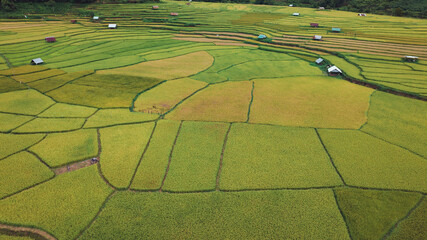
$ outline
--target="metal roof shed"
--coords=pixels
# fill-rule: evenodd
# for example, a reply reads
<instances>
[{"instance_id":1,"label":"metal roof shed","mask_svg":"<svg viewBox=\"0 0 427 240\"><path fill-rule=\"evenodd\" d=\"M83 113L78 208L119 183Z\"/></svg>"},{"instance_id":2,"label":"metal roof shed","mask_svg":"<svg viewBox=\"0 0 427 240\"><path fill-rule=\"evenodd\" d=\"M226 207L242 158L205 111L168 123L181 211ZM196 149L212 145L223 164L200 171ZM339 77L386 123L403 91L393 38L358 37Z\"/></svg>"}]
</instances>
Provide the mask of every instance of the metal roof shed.
<instances>
[{"instance_id":1,"label":"metal roof shed","mask_svg":"<svg viewBox=\"0 0 427 240\"><path fill-rule=\"evenodd\" d=\"M258 37L258 39L265 39L268 37L266 35L262 34L261 33Z\"/></svg>"},{"instance_id":2,"label":"metal roof shed","mask_svg":"<svg viewBox=\"0 0 427 240\"><path fill-rule=\"evenodd\" d=\"M319 7L319 10L325 10L325 7Z\"/></svg>"},{"instance_id":3,"label":"metal roof shed","mask_svg":"<svg viewBox=\"0 0 427 240\"><path fill-rule=\"evenodd\" d=\"M313 40L318 40L318 41L322 40L322 36L318 35L314 35L313 38Z\"/></svg>"},{"instance_id":4,"label":"metal roof shed","mask_svg":"<svg viewBox=\"0 0 427 240\"><path fill-rule=\"evenodd\" d=\"M319 27L319 24L317 23L310 23L310 26L313 27Z\"/></svg>"},{"instance_id":5,"label":"metal roof shed","mask_svg":"<svg viewBox=\"0 0 427 240\"><path fill-rule=\"evenodd\" d=\"M55 37L51 36L52 37L47 37L46 36L45 41L49 43L50 42L55 42L56 41Z\"/></svg>"},{"instance_id":6,"label":"metal roof shed","mask_svg":"<svg viewBox=\"0 0 427 240\"><path fill-rule=\"evenodd\" d=\"M295 16L299 16L301 14L299 13L294 13L291 15Z\"/></svg>"},{"instance_id":7,"label":"metal roof shed","mask_svg":"<svg viewBox=\"0 0 427 240\"><path fill-rule=\"evenodd\" d=\"M328 68L328 71L329 75L334 76L341 74L342 74L342 72L339 68L335 66L332 66Z\"/></svg>"},{"instance_id":8,"label":"metal roof shed","mask_svg":"<svg viewBox=\"0 0 427 240\"><path fill-rule=\"evenodd\" d=\"M94 15L93 20L99 20L99 16L95 16Z\"/></svg>"},{"instance_id":9,"label":"metal roof shed","mask_svg":"<svg viewBox=\"0 0 427 240\"><path fill-rule=\"evenodd\" d=\"M324 60L325 59L319 58L315 61L317 65L318 64L321 64Z\"/></svg>"},{"instance_id":10,"label":"metal roof shed","mask_svg":"<svg viewBox=\"0 0 427 240\"><path fill-rule=\"evenodd\" d=\"M174 12L171 12L170 15L173 16L178 16L178 13Z\"/></svg>"},{"instance_id":11,"label":"metal roof shed","mask_svg":"<svg viewBox=\"0 0 427 240\"><path fill-rule=\"evenodd\" d=\"M108 27L110 29L116 29L117 28L117 24L109 24Z\"/></svg>"},{"instance_id":12,"label":"metal roof shed","mask_svg":"<svg viewBox=\"0 0 427 240\"><path fill-rule=\"evenodd\" d=\"M44 62L41 58L37 58L35 59L31 59L33 60L29 63L32 65L37 65L45 63Z\"/></svg>"},{"instance_id":13,"label":"metal roof shed","mask_svg":"<svg viewBox=\"0 0 427 240\"><path fill-rule=\"evenodd\" d=\"M152 6L152 9L155 10L159 9L159 6Z\"/></svg>"},{"instance_id":14,"label":"metal roof shed","mask_svg":"<svg viewBox=\"0 0 427 240\"><path fill-rule=\"evenodd\" d=\"M341 28L339 28L333 27L332 30L332 32L341 32Z\"/></svg>"},{"instance_id":15,"label":"metal roof shed","mask_svg":"<svg viewBox=\"0 0 427 240\"><path fill-rule=\"evenodd\" d=\"M417 62L418 61L418 57L414 56L405 56L404 59L409 62Z\"/></svg>"}]
</instances>

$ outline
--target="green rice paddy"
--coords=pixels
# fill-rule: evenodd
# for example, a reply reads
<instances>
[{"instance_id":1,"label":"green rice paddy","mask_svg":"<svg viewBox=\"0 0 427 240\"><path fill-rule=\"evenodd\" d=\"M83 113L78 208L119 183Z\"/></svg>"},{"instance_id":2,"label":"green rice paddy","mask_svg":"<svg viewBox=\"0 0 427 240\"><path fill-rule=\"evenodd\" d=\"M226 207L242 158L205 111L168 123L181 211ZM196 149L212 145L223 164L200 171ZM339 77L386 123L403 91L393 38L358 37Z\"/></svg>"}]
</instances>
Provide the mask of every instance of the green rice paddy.
<instances>
[{"instance_id":1,"label":"green rice paddy","mask_svg":"<svg viewBox=\"0 0 427 240\"><path fill-rule=\"evenodd\" d=\"M90 18L71 15L45 16L56 21L32 18L19 20L0 19L0 239L164 239L426 239L427 181L427 20L369 14L366 18L353 13L340 11L243 4L174 1L161 0L158 10L152 10L152 4L93 4L72 6L77 10L92 11L102 19L94 23ZM337 76L327 76L327 65L336 65L344 73ZM402 58L407 55L419 56L418 62L407 62ZM29 61L41 57L45 64L34 66ZM259 34L266 34L270 40L264 42L256 40ZM57 42L45 43L45 36L56 36ZM341 27L341 33L330 33L331 27ZM323 41L312 41L314 34L323 36ZM107 29L108 23L117 23L118 29ZM318 65L313 61L322 57L326 62ZM309 27L312 22L319 23L319 28ZM293 17L292 12L300 12L300 17ZM78 24L71 24L70 19L77 19ZM170 16L170 12L179 12L178 16Z\"/></svg>"}]
</instances>

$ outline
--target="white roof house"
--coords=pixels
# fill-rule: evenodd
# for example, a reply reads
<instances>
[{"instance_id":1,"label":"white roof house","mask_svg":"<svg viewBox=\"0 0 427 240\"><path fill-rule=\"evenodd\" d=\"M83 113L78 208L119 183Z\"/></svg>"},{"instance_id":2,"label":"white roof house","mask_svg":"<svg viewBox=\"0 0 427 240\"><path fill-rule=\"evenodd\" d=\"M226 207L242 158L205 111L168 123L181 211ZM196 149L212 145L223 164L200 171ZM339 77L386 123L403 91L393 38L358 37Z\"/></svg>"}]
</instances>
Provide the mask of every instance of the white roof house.
<instances>
[{"instance_id":1,"label":"white roof house","mask_svg":"<svg viewBox=\"0 0 427 240\"><path fill-rule=\"evenodd\" d=\"M117 24L110 24L109 23L108 28L112 29L116 29L117 28Z\"/></svg>"},{"instance_id":2,"label":"white roof house","mask_svg":"<svg viewBox=\"0 0 427 240\"><path fill-rule=\"evenodd\" d=\"M33 65L37 65L42 64L45 62L40 58L35 58L37 59L32 59L31 64Z\"/></svg>"},{"instance_id":3,"label":"white roof house","mask_svg":"<svg viewBox=\"0 0 427 240\"><path fill-rule=\"evenodd\" d=\"M318 65L319 64L322 63L324 60L325 59L319 58L315 61Z\"/></svg>"},{"instance_id":4,"label":"white roof house","mask_svg":"<svg viewBox=\"0 0 427 240\"><path fill-rule=\"evenodd\" d=\"M94 15L93 20L99 20L99 16L95 16Z\"/></svg>"},{"instance_id":5,"label":"white roof house","mask_svg":"<svg viewBox=\"0 0 427 240\"><path fill-rule=\"evenodd\" d=\"M405 56L406 59L418 59L418 57L414 56Z\"/></svg>"},{"instance_id":6,"label":"white roof house","mask_svg":"<svg viewBox=\"0 0 427 240\"><path fill-rule=\"evenodd\" d=\"M328 73L342 73L342 72L339 68L335 66L332 66L328 68Z\"/></svg>"},{"instance_id":7,"label":"white roof house","mask_svg":"<svg viewBox=\"0 0 427 240\"><path fill-rule=\"evenodd\" d=\"M314 35L313 38L315 40L321 40L322 38L322 36L318 35Z\"/></svg>"},{"instance_id":8,"label":"white roof house","mask_svg":"<svg viewBox=\"0 0 427 240\"><path fill-rule=\"evenodd\" d=\"M418 61L418 57L414 56L405 56L404 59L410 62L417 62Z\"/></svg>"},{"instance_id":9,"label":"white roof house","mask_svg":"<svg viewBox=\"0 0 427 240\"><path fill-rule=\"evenodd\" d=\"M289 7L293 7L293 4L290 4Z\"/></svg>"},{"instance_id":10,"label":"white roof house","mask_svg":"<svg viewBox=\"0 0 427 240\"><path fill-rule=\"evenodd\" d=\"M299 13L293 13L293 16L299 16L301 14Z\"/></svg>"}]
</instances>

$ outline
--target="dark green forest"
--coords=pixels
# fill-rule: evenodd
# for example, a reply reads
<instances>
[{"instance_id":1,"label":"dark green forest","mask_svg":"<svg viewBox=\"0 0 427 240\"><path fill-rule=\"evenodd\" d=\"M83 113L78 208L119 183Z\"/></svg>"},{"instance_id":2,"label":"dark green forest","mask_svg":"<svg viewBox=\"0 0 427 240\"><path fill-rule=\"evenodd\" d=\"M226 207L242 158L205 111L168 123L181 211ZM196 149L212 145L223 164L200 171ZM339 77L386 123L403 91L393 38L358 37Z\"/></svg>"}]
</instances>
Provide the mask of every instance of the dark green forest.
<instances>
[{"instance_id":1,"label":"dark green forest","mask_svg":"<svg viewBox=\"0 0 427 240\"><path fill-rule=\"evenodd\" d=\"M427 0L193 0L196 1L215 2L238 3L246 3L270 5L276 5L287 6L293 3L293 6L318 8L318 7L324 7L327 9L333 9L364 13L371 13L385 15L400 16L420 18L427 18ZM103 3L130 3L153 2L158 2L161 0L38 0L34 1L22 0L0 0L0 12L4 14L2 17L14 15L5 13L17 12L21 13L25 12L40 13L62 13L71 11L72 4Z\"/></svg>"}]
</instances>

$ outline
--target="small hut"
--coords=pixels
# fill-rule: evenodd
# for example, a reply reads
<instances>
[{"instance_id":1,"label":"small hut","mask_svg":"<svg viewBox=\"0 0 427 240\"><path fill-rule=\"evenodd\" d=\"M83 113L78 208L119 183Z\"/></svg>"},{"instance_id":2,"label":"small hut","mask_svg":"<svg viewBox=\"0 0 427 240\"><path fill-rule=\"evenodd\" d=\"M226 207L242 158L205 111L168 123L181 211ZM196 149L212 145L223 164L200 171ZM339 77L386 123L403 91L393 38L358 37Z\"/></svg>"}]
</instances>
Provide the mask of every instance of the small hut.
<instances>
[{"instance_id":1,"label":"small hut","mask_svg":"<svg viewBox=\"0 0 427 240\"><path fill-rule=\"evenodd\" d=\"M325 7L319 7L319 10L325 10Z\"/></svg>"},{"instance_id":2,"label":"small hut","mask_svg":"<svg viewBox=\"0 0 427 240\"><path fill-rule=\"evenodd\" d=\"M332 32L341 32L341 29L340 28L332 27Z\"/></svg>"},{"instance_id":3,"label":"small hut","mask_svg":"<svg viewBox=\"0 0 427 240\"><path fill-rule=\"evenodd\" d=\"M368 15L365 13L359 13L358 16L363 16L364 17Z\"/></svg>"},{"instance_id":4,"label":"small hut","mask_svg":"<svg viewBox=\"0 0 427 240\"><path fill-rule=\"evenodd\" d=\"M322 40L322 36L318 35L314 35L313 38L313 40L321 41Z\"/></svg>"},{"instance_id":5,"label":"small hut","mask_svg":"<svg viewBox=\"0 0 427 240\"><path fill-rule=\"evenodd\" d=\"M332 66L328 68L328 74L331 76L336 76L342 74L342 72L339 68L335 66Z\"/></svg>"},{"instance_id":6,"label":"small hut","mask_svg":"<svg viewBox=\"0 0 427 240\"><path fill-rule=\"evenodd\" d=\"M291 15L296 16L300 16L300 13L294 13Z\"/></svg>"},{"instance_id":7,"label":"small hut","mask_svg":"<svg viewBox=\"0 0 427 240\"><path fill-rule=\"evenodd\" d=\"M174 12L172 12L171 11L170 16L178 16L178 13Z\"/></svg>"},{"instance_id":8,"label":"small hut","mask_svg":"<svg viewBox=\"0 0 427 240\"><path fill-rule=\"evenodd\" d=\"M290 4L289 7L293 7L293 4Z\"/></svg>"},{"instance_id":9,"label":"small hut","mask_svg":"<svg viewBox=\"0 0 427 240\"><path fill-rule=\"evenodd\" d=\"M159 6L155 5L157 6L152 6L153 11L154 10L158 10L159 8Z\"/></svg>"},{"instance_id":10,"label":"small hut","mask_svg":"<svg viewBox=\"0 0 427 240\"><path fill-rule=\"evenodd\" d=\"M258 40L266 39L268 37L266 35L262 34L261 33L258 37Z\"/></svg>"},{"instance_id":11,"label":"small hut","mask_svg":"<svg viewBox=\"0 0 427 240\"><path fill-rule=\"evenodd\" d=\"M117 28L117 24L109 24L108 27L110 29L116 29Z\"/></svg>"},{"instance_id":12,"label":"small hut","mask_svg":"<svg viewBox=\"0 0 427 240\"><path fill-rule=\"evenodd\" d=\"M51 36L50 37L46 37L45 40L45 41L49 43L54 42L56 41L55 37Z\"/></svg>"},{"instance_id":13,"label":"small hut","mask_svg":"<svg viewBox=\"0 0 427 240\"><path fill-rule=\"evenodd\" d=\"M99 16L94 16L93 19L94 21L98 21L99 20Z\"/></svg>"},{"instance_id":14,"label":"small hut","mask_svg":"<svg viewBox=\"0 0 427 240\"><path fill-rule=\"evenodd\" d=\"M191 2L187 2L186 5L191 5Z\"/></svg>"},{"instance_id":15,"label":"small hut","mask_svg":"<svg viewBox=\"0 0 427 240\"><path fill-rule=\"evenodd\" d=\"M310 26L313 27L319 27L319 24L317 23L310 23Z\"/></svg>"},{"instance_id":16,"label":"small hut","mask_svg":"<svg viewBox=\"0 0 427 240\"><path fill-rule=\"evenodd\" d=\"M76 20L70 20L71 23L74 24L78 21Z\"/></svg>"},{"instance_id":17,"label":"small hut","mask_svg":"<svg viewBox=\"0 0 427 240\"><path fill-rule=\"evenodd\" d=\"M315 64L321 65L324 61L324 59L320 58L318 58L315 62L317 63Z\"/></svg>"},{"instance_id":18,"label":"small hut","mask_svg":"<svg viewBox=\"0 0 427 240\"><path fill-rule=\"evenodd\" d=\"M35 58L37 59L32 59L30 63L32 65L37 65L42 64L45 62L40 58Z\"/></svg>"},{"instance_id":19,"label":"small hut","mask_svg":"<svg viewBox=\"0 0 427 240\"><path fill-rule=\"evenodd\" d=\"M404 59L405 61L412 62L417 62L418 61L418 57L414 56L405 56Z\"/></svg>"}]
</instances>

